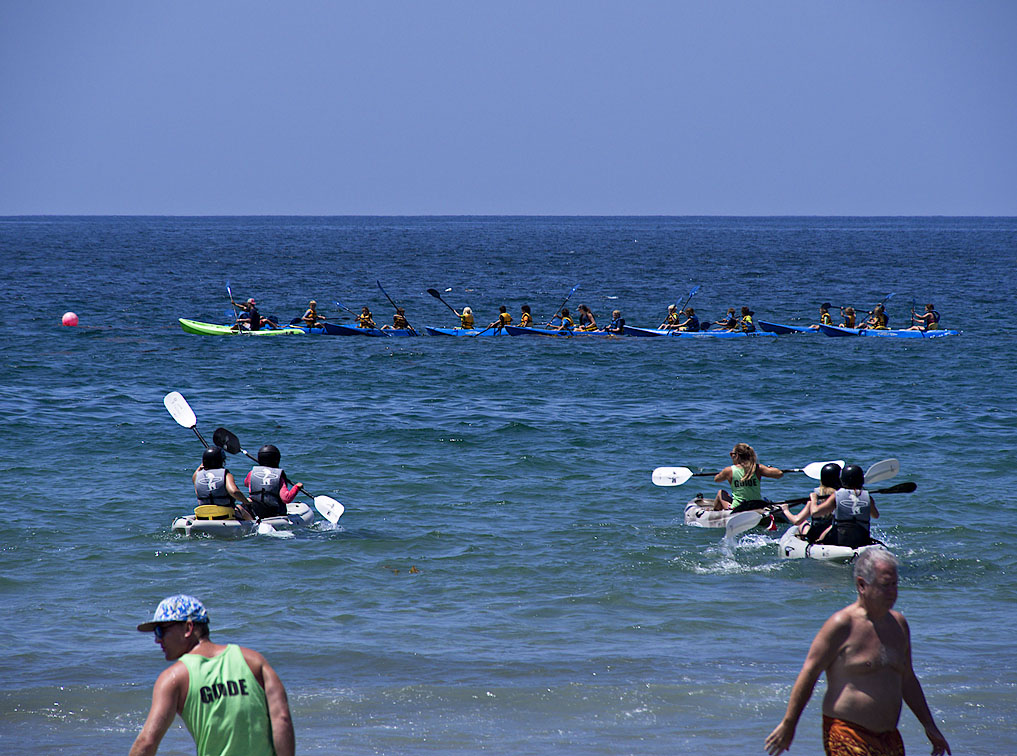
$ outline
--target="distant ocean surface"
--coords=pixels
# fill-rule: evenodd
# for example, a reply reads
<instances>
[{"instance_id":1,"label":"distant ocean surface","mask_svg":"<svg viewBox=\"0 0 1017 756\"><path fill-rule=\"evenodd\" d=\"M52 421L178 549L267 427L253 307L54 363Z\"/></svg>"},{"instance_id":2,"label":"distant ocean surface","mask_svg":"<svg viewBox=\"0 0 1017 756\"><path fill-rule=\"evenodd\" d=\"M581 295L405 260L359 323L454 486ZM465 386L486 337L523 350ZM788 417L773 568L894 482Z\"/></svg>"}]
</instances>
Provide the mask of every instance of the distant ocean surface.
<instances>
[{"instance_id":1,"label":"distant ocean surface","mask_svg":"<svg viewBox=\"0 0 1017 756\"><path fill-rule=\"evenodd\" d=\"M1017 218L318 218L0 217L2 483L5 503L0 547L0 750L8 754L126 753L147 715L153 681L166 664L152 637L134 630L169 593L193 593L210 609L213 640L251 646L266 655L288 688L300 754L761 754L817 628L854 596L849 567L778 559L775 533L749 533L727 546L720 531L685 527L682 506L696 493L717 491L710 478L695 478L680 488L655 488L649 472L660 464L719 470L734 442L750 442L765 463L789 468L838 457L863 465L896 456L916 494L880 497L876 532L903 560L898 607L912 624L915 669L954 754L1017 754L1015 475ZM568 307L587 303L603 324L619 308L630 325L653 326L697 284L692 304L704 319L747 304L761 319L810 324L822 301L867 310L886 296L893 325L905 325L911 305L932 302L960 336L930 341L813 336L720 340L491 338L200 337L182 332L177 317L225 323L227 280L238 297L256 297L262 313L289 321L313 298L335 322L351 322L332 302L371 307L379 324L393 315L377 280L417 327L454 324L454 314L425 291L434 286L457 309L469 304L485 326L504 303L518 322L520 304L546 319L578 283ZM172 389L187 397L204 436L225 425L251 450L274 442L291 477L346 504L340 530L321 524L288 540L258 535L234 542L171 535L168 525L195 505L190 479L202 447L162 406ZM820 754L821 682L798 728L793 755ZM806 495L815 482L793 473L763 486L774 500ZM910 754L929 752L922 729L906 709L900 727ZM194 754L194 744L178 719L159 753ZM79 314L79 328L60 326L63 311ZM240 478L251 464L235 456L229 465Z\"/></svg>"}]
</instances>

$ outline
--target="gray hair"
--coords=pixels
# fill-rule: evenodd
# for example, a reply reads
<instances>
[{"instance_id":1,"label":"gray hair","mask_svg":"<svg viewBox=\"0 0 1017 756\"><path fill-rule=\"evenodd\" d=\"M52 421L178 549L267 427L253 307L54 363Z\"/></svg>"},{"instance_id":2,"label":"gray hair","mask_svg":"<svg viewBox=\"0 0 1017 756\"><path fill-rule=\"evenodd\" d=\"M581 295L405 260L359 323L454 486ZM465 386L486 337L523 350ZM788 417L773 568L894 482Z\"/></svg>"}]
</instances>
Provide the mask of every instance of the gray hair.
<instances>
[{"instance_id":1,"label":"gray hair","mask_svg":"<svg viewBox=\"0 0 1017 756\"><path fill-rule=\"evenodd\" d=\"M896 570L899 566L899 560L890 552L880 548L869 548L862 551L855 562L853 574L855 579L861 578L868 584L874 583L876 565L880 563L890 565Z\"/></svg>"}]
</instances>

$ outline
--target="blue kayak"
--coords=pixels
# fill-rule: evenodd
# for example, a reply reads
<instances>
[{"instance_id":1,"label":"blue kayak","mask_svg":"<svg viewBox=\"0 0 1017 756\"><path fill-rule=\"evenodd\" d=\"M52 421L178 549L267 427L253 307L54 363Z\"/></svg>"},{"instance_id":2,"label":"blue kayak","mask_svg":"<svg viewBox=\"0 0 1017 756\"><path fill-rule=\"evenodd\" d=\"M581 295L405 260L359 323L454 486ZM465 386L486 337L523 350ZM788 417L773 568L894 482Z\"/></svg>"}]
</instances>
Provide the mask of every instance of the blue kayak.
<instances>
[{"instance_id":1,"label":"blue kayak","mask_svg":"<svg viewBox=\"0 0 1017 756\"><path fill-rule=\"evenodd\" d=\"M616 335L603 331L584 331L575 329L560 331L556 329L535 327L524 327L508 325L504 329L512 336L537 336L567 338L578 337L610 337Z\"/></svg>"},{"instance_id":2,"label":"blue kayak","mask_svg":"<svg viewBox=\"0 0 1017 756\"><path fill-rule=\"evenodd\" d=\"M419 336L418 332L408 329L396 329L364 328L349 325L324 323L325 332L330 335L351 336L384 337L389 337L391 336L398 337L402 336L407 337Z\"/></svg>"},{"instance_id":3,"label":"blue kayak","mask_svg":"<svg viewBox=\"0 0 1017 756\"><path fill-rule=\"evenodd\" d=\"M959 331L946 329L926 331L897 329L869 329L849 328L837 326L820 325L820 329L825 335L833 337L858 336L875 337L908 338L936 338L955 335L959 335Z\"/></svg>"},{"instance_id":4,"label":"blue kayak","mask_svg":"<svg viewBox=\"0 0 1017 756\"><path fill-rule=\"evenodd\" d=\"M428 334L434 336L450 336L454 337L495 336L508 335L504 330L497 330L493 328L487 329L465 328L457 327L453 328L437 327L428 327L424 327Z\"/></svg>"},{"instance_id":5,"label":"blue kayak","mask_svg":"<svg viewBox=\"0 0 1017 756\"><path fill-rule=\"evenodd\" d=\"M756 322L761 331L774 333L779 335L798 334L818 334L820 330L807 326L798 326L774 323L768 321L760 320Z\"/></svg>"},{"instance_id":6,"label":"blue kayak","mask_svg":"<svg viewBox=\"0 0 1017 756\"><path fill-rule=\"evenodd\" d=\"M764 331L747 332L737 331L680 331L674 330L641 328L625 325L625 331L626 335L645 337L689 338L693 339L728 338L738 338L762 336L767 337L777 336L776 333Z\"/></svg>"}]
</instances>

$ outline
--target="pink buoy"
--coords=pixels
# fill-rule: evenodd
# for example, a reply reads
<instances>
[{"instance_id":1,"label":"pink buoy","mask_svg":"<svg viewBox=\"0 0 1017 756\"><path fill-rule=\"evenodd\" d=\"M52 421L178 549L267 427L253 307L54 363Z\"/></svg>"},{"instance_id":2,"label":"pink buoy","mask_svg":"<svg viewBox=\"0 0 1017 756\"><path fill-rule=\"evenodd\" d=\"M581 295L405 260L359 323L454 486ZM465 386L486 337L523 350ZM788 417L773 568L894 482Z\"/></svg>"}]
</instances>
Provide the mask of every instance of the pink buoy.
<instances>
[{"instance_id":1,"label":"pink buoy","mask_svg":"<svg viewBox=\"0 0 1017 756\"><path fill-rule=\"evenodd\" d=\"M77 315L73 312L66 312L62 317L62 325L67 326L73 327L78 325L79 319Z\"/></svg>"}]
</instances>

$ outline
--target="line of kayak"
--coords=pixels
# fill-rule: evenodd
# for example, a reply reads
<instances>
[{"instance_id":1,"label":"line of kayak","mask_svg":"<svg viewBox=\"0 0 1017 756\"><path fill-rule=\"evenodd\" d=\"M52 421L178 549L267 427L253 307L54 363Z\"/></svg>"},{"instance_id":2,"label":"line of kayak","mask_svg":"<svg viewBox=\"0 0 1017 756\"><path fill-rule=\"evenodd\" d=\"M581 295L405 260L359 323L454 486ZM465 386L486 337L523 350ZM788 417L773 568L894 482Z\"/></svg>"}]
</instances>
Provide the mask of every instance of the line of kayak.
<instances>
[{"instance_id":1,"label":"line of kayak","mask_svg":"<svg viewBox=\"0 0 1017 756\"><path fill-rule=\"evenodd\" d=\"M904 338L934 338L957 335L960 331L952 330L925 331L907 330L858 329L824 325L814 328L758 321L759 330L753 332L714 330L696 332L624 326L624 336L693 339L722 339L760 337L764 338L791 334L810 335L823 334L833 337L854 336ZM201 335L241 335L246 336L319 335L400 338L422 336L420 332L411 329L379 328L363 328L351 325L323 322L320 327L290 326L275 328L266 327L256 331L238 330L231 326L178 318L181 328L187 333ZM500 329L453 328L427 326L424 331L427 335L450 337L530 336L557 338L616 338L622 335L606 331L560 330L552 328L507 326Z\"/></svg>"},{"instance_id":2,"label":"line of kayak","mask_svg":"<svg viewBox=\"0 0 1017 756\"><path fill-rule=\"evenodd\" d=\"M959 335L960 331L944 329L924 331L920 330L900 329L851 328L839 326L821 324L814 328L810 326L797 326L758 320L758 325L761 331L775 335L806 334L816 335L821 333L827 336L834 337L865 336L900 338L935 338L948 336Z\"/></svg>"}]
</instances>

